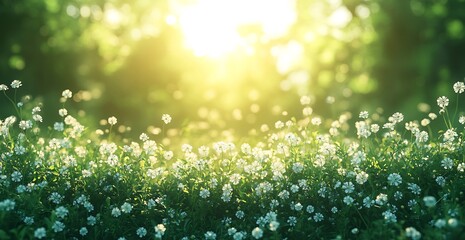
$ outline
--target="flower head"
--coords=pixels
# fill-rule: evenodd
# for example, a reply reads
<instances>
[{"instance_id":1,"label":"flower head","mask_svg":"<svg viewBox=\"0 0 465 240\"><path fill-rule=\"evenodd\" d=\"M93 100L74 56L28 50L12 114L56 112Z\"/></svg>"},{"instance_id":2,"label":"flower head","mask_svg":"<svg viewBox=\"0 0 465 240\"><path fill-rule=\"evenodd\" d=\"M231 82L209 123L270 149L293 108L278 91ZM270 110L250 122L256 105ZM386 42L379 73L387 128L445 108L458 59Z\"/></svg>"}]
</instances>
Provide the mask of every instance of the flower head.
<instances>
[{"instance_id":1,"label":"flower head","mask_svg":"<svg viewBox=\"0 0 465 240\"><path fill-rule=\"evenodd\" d=\"M133 207L132 206L132 205L126 202L121 206L121 211L125 213L129 213L131 212Z\"/></svg>"},{"instance_id":2,"label":"flower head","mask_svg":"<svg viewBox=\"0 0 465 240\"><path fill-rule=\"evenodd\" d=\"M447 97L443 96L442 96L437 99L437 103L440 108L444 108L448 106L449 104L449 99Z\"/></svg>"},{"instance_id":3,"label":"flower head","mask_svg":"<svg viewBox=\"0 0 465 240\"><path fill-rule=\"evenodd\" d=\"M116 124L117 122L117 118L113 116L108 118L108 123L112 126Z\"/></svg>"},{"instance_id":4,"label":"flower head","mask_svg":"<svg viewBox=\"0 0 465 240\"><path fill-rule=\"evenodd\" d=\"M170 123L172 119L170 115L168 114L163 114L161 120L162 118L162 121L166 124Z\"/></svg>"},{"instance_id":5,"label":"flower head","mask_svg":"<svg viewBox=\"0 0 465 240\"><path fill-rule=\"evenodd\" d=\"M39 239L45 238L46 236L46 229L43 227L39 228L37 228L34 232L34 237L38 238Z\"/></svg>"},{"instance_id":6,"label":"flower head","mask_svg":"<svg viewBox=\"0 0 465 240\"><path fill-rule=\"evenodd\" d=\"M164 234L166 230L166 228L163 224L159 224L154 227L156 234L155 233L156 238L161 238Z\"/></svg>"},{"instance_id":7,"label":"flower head","mask_svg":"<svg viewBox=\"0 0 465 240\"><path fill-rule=\"evenodd\" d=\"M255 239L259 239L263 237L263 230L261 228L257 227L252 230L252 235Z\"/></svg>"},{"instance_id":8,"label":"flower head","mask_svg":"<svg viewBox=\"0 0 465 240\"><path fill-rule=\"evenodd\" d=\"M146 236L147 232L147 230L143 227L141 227L137 229L136 234L141 238L145 236Z\"/></svg>"},{"instance_id":9,"label":"flower head","mask_svg":"<svg viewBox=\"0 0 465 240\"><path fill-rule=\"evenodd\" d=\"M360 111L359 118L366 119L370 116L369 115L367 111L362 111L361 113Z\"/></svg>"},{"instance_id":10,"label":"flower head","mask_svg":"<svg viewBox=\"0 0 465 240\"><path fill-rule=\"evenodd\" d=\"M72 92L68 89L64 90L62 93L62 97L65 97L63 98L68 99L72 97Z\"/></svg>"},{"instance_id":11,"label":"flower head","mask_svg":"<svg viewBox=\"0 0 465 240\"><path fill-rule=\"evenodd\" d=\"M425 206L430 207L434 207L436 204L436 198L432 196L425 196L423 199L423 200L425 204Z\"/></svg>"},{"instance_id":12,"label":"flower head","mask_svg":"<svg viewBox=\"0 0 465 240\"><path fill-rule=\"evenodd\" d=\"M4 91L8 90L8 86L4 84L0 84L0 91Z\"/></svg>"},{"instance_id":13,"label":"flower head","mask_svg":"<svg viewBox=\"0 0 465 240\"><path fill-rule=\"evenodd\" d=\"M421 233L413 227L409 227L405 229L406 234L405 235L413 240L416 240L421 239Z\"/></svg>"},{"instance_id":14,"label":"flower head","mask_svg":"<svg viewBox=\"0 0 465 240\"><path fill-rule=\"evenodd\" d=\"M388 184L392 186L399 186L402 182L402 177L397 173L393 173L389 175L387 179L388 179Z\"/></svg>"},{"instance_id":15,"label":"flower head","mask_svg":"<svg viewBox=\"0 0 465 240\"><path fill-rule=\"evenodd\" d=\"M300 99L300 103L303 105L307 105L311 103L311 98L308 96L302 96Z\"/></svg>"},{"instance_id":16,"label":"flower head","mask_svg":"<svg viewBox=\"0 0 465 240\"><path fill-rule=\"evenodd\" d=\"M22 86L22 85L21 81L17 80L13 80L12 84L11 82L11 87L16 89Z\"/></svg>"},{"instance_id":17,"label":"flower head","mask_svg":"<svg viewBox=\"0 0 465 240\"><path fill-rule=\"evenodd\" d=\"M454 92L459 94L465 92L465 86L464 82L456 82L453 86Z\"/></svg>"}]
</instances>

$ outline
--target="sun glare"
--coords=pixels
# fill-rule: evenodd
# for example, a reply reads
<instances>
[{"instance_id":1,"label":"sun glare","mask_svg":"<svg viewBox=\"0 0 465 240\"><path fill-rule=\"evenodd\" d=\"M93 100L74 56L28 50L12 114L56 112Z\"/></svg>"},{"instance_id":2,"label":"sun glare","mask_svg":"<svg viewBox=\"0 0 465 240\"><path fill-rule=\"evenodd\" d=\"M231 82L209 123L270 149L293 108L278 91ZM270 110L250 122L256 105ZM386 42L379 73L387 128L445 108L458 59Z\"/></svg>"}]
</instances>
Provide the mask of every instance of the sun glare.
<instances>
[{"instance_id":1,"label":"sun glare","mask_svg":"<svg viewBox=\"0 0 465 240\"><path fill-rule=\"evenodd\" d=\"M183 34L186 47L192 50L196 56L204 56L216 58L238 50L243 51L249 54L253 53L253 44L257 41L261 41L265 39L271 39L285 35L290 27L296 20L295 3L293 0L197 0L195 4L184 6L178 11L179 25ZM245 26L259 26L262 32L263 39L257 39L257 36L248 36L240 33L239 29Z\"/></svg>"}]
</instances>

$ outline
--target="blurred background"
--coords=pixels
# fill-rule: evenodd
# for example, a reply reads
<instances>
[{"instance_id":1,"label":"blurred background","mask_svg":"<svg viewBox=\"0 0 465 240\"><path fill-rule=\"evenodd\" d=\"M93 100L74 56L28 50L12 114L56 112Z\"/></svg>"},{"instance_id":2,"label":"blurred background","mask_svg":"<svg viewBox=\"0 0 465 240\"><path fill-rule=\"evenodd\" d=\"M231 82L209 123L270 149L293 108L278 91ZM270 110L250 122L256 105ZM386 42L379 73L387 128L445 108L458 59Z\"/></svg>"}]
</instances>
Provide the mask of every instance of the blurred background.
<instances>
[{"instance_id":1,"label":"blurred background","mask_svg":"<svg viewBox=\"0 0 465 240\"><path fill-rule=\"evenodd\" d=\"M118 118L121 134L136 135L145 131L157 133L162 125L161 114L168 113L174 118L169 127L183 129L185 135L218 129L232 129L237 134L249 134L264 124L272 125L276 120L286 120L291 116L302 117L301 95L311 96L314 114L336 118L340 112L368 110L372 113L383 109L386 116L400 110L412 119L421 119L425 114L418 110L418 104L423 102L434 103L439 95L452 95L452 84L465 78L465 1L461 0L174 0L109 0L52 0L32 1L0 0L0 83L8 84L16 78L23 82L21 93L38 97L44 104L43 110L44 120L52 123L58 119L59 98L62 90L69 89L75 94L72 103L74 112L95 125L112 114ZM13 111L6 99L2 98L0 104L2 119ZM455 105L455 97L451 97L451 106ZM420 110L429 111L424 104ZM437 106L432 105L431 110L437 111Z\"/></svg>"}]
</instances>

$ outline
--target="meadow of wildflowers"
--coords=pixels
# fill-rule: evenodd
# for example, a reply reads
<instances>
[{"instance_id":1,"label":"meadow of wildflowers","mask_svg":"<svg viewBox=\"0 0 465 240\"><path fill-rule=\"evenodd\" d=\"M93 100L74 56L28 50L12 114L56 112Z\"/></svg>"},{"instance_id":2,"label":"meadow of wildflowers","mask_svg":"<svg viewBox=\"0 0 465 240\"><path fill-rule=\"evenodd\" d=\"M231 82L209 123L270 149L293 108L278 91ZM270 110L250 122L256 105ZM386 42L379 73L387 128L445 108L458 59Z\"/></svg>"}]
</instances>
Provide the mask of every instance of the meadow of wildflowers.
<instances>
[{"instance_id":1,"label":"meadow of wildflowers","mask_svg":"<svg viewBox=\"0 0 465 240\"><path fill-rule=\"evenodd\" d=\"M310 98L301 97L303 117L279 121L249 142L231 141L217 141L198 146L195 139L182 139L180 146L163 145L147 133L142 133L139 139L120 139L112 129L118 122L116 117L108 117L107 131L86 128L66 107L66 103L74 94L69 90L62 91L61 98L64 107L56 111L61 120L50 126L44 126L40 106L25 98L18 101L16 97L22 82L15 79L10 85L1 84L0 89L17 114L0 120L0 239L265 239L465 239L465 196L464 117L457 106L450 109L448 97L442 96L437 99L437 107L422 120L405 122L403 113L395 113L385 118L364 111L356 115L345 113L335 119L326 119L313 115ZM464 82L458 82L452 87L457 97L465 91ZM159 125L171 124L171 115L162 114ZM443 122L441 131L434 130L429 125L434 121Z\"/></svg>"}]
</instances>

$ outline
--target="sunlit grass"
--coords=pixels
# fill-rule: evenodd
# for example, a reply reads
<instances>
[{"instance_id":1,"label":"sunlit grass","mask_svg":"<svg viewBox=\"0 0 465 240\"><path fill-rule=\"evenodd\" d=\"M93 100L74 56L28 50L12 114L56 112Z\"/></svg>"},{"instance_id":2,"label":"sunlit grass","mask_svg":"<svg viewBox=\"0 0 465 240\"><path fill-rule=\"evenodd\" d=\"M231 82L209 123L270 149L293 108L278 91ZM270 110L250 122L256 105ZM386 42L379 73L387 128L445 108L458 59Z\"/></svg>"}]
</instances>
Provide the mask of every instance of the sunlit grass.
<instances>
[{"instance_id":1,"label":"sunlit grass","mask_svg":"<svg viewBox=\"0 0 465 240\"><path fill-rule=\"evenodd\" d=\"M448 112L449 100L445 95L437 99L438 111L429 113L421 122L404 120L404 114L397 112L383 120L366 111L354 115L356 128L352 127L351 114L345 113L334 119L327 119L313 114L311 97L305 96L299 99L304 118L289 116L271 126L261 127L262 131L241 140L232 137L207 135L208 143L199 143L198 136L174 136L165 131L167 126L174 128L171 115L160 114L157 126L164 139L159 142L151 132L142 134L136 139L121 139L117 132L118 120L113 116L101 121L102 129L87 128L68 111L68 102L74 98L70 89L61 93L62 108L56 112L61 119L49 127L43 125L42 107L26 98L19 101L14 96L22 85L21 81L15 80L8 86L1 83L0 88L17 113L0 121L0 239L62 239L79 238L102 239L309 239L463 239L464 213L465 160L463 147L465 116L455 111L452 120ZM452 86L457 96L465 91L465 83L459 82ZM443 122L443 129L436 133L429 126L432 121Z\"/></svg>"}]
</instances>

